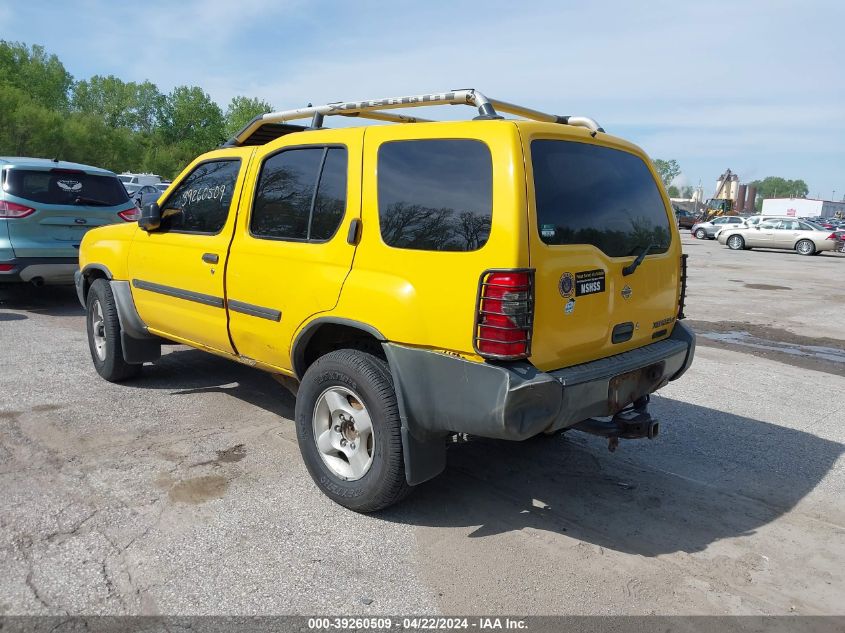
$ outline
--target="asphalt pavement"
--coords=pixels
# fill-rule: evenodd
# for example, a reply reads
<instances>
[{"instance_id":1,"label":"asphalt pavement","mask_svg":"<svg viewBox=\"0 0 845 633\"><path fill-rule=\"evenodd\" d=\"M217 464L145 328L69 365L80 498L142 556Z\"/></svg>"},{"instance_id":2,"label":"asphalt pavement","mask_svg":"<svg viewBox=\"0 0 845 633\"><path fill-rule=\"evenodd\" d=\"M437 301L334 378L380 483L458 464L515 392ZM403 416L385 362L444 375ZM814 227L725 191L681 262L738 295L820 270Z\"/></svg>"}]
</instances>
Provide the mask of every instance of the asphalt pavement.
<instances>
[{"instance_id":1,"label":"asphalt pavement","mask_svg":"<svg viewBox=\"0 0 845 633\"><path fill-rule=\"evenodd\" d=\"M300 460L292 421L294 398L265 373L180 346L172 346L135 381L116 386L99 379L88 356L83 313L69 287L0 291L0 545L0 614L623 614L845 614L845 525L843 453L845 446L845 285L845 256L804 257L776 251L731 252L716 243L684 239L690 261L689 320L701 335L696 362L684 378L663 388L652 401L662 432L654 441L625 441L611 454L602 440L574 432L517 443L475 439L449 447L449 469L398 506L369 517L348 512L318 493Z\"/></svg>"}]
</instances>

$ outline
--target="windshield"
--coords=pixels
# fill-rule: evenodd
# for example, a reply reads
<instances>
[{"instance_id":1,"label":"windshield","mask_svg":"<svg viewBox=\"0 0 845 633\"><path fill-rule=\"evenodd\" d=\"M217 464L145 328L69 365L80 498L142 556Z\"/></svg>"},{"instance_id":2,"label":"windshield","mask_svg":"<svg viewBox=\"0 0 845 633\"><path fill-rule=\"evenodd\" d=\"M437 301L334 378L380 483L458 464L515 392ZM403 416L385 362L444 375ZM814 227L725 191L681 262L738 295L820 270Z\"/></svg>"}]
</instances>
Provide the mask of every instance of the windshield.
<instances>
[{"instance_id":1,"label":"windshield","mask_svg":"<svg viewBox=\"0 0 845 633\"><path fill-rule=\"evenodd\" d=\"M535 140L531 144L538 226L541 240L549 245L590 244L612 257L636 255L649 246L649 253L666 252L671 240L669 217L658 187L645 163L635 155L619 150L583 143L554 140Z\"/></svg>"},{"instance_id":2,"label":"windshield","mask_svg":"<svg viewBox=\"0 0 845 633\"><path fill-rule=\"evenodd\" d=\"M104 206L114 206L126 203L128 199L127 192L115 176L107 175L93 175L78 171L65 171L59 170L45 171L21 169L7 170L4 187L5 191L14 196L45 204L92 204Z\"/></svg>"}]
</instances>

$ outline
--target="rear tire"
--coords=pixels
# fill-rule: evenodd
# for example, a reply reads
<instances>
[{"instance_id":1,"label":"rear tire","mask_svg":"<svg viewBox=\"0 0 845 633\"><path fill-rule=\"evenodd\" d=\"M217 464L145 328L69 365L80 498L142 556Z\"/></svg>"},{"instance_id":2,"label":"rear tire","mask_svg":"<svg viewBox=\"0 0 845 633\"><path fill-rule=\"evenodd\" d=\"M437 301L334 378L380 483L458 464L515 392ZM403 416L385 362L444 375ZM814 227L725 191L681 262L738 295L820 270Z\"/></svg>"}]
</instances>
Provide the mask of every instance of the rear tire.
<instances>
[{"instance_id":1,"label":"rear tire","mask_svg":"<svg viewBox=\"0 0 845 633\"><path fill-rule=\"evenodd\" d=\"M86 317L89 348L95 369L100 376L109 382L120 382L138 375L142 365L126 363L123 356L120 325L115 301L109 282L104 279L98 279L91 285L86 300Z\"/></svg>"},{"instance_id":2,"label":"rear tire","mask_svg":"<svg viewBox=\"0 0 845 633\"><path fill-rule=\"evenodd\" d=\"M732 250L743 250L745 247L745 242L741 235L732 235L727 239L726 243L728 247Z\"/></svg>"},{"instance_id":3,"label":"rear tire","mask_svg":"<svg viewBox=\"0 0 845 633\"><path fill-rule=\"evenodd\" d=\"M816 253L816 248L814 243L811 240L803 239L796 243L795 249L799 254L803 255L808 256L812 255Z\"/></svg>"},{"instance_id":4,"label":"rear tire","mask_svg":"<svg viewBox=\"0 0 845 633\"><path fill-rule=\"evenodd\" d=\"M364 351L345 349L323 355L307 369L298 390L295 416L298 442L304 462L314 482L323 493L338 504L355 511L365 513L383 509L398 502L410 492L411 488L406 482L398 405L388 365L384 360Z\"/></svg>"}]
</instances>

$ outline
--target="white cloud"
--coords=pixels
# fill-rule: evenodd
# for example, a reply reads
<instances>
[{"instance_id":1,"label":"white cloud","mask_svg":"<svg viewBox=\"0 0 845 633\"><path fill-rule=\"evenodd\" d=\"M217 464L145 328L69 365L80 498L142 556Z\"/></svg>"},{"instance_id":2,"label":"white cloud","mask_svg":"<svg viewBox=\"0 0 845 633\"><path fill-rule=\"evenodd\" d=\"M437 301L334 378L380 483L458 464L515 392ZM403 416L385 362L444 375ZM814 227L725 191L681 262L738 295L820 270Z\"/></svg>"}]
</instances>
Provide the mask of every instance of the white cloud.
<instances>
[{"instance_id":1,"label":"white cloud","mask_svg":"<svg viewBox=\"0 0 845 633\"><path fill-rule=\"evenodd\" d=\"M88 2L84 34L59 28L68 10L50 9L41 20L28 20L29 29L55 32L55 45L40 39L65 60L65 50L96 70L102 68L131 80L150 79L166 91L179 84L200 85L224 106L236 93L260 97L282 110L315 102L359 99L474 87L500 98L563 114L583 114L595 118L609 130L629 137L655 156L678 159L691 182L714 180L725 167L818 180L828 190L837 184L845 158L840 140L845 134L845 92L840 35L845 5L832 0L687 3L661 0L648 4L601 0L586 4L538 2L514 12L512 4L489 0L481 12L476 4L433 2L422 5L397 3L387 12L381 4L258 0L185 0L179 4L147 3L143 9ZM445 110L450 118L465 115L458 108Z\"/></svg>"}]
</instances>

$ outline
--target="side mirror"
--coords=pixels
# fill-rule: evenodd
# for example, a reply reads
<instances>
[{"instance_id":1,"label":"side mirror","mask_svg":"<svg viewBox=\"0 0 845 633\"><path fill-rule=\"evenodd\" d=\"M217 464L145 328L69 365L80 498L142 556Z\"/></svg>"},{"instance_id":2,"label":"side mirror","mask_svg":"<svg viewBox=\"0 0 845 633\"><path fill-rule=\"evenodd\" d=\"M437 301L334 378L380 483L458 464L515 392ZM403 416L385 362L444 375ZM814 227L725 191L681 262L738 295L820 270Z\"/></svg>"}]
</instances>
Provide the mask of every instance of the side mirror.
<instances>
[{"instance_id":1,"label":"side mirror","mask_svg":"<svg viewBox=\"0 0 845 633\"><path fill-rule=\"evenodd\" d=\"M139 227L145 231L150 232L157 230L161 224L161 214L159 206L155 201L142 207L140 216L138 222Z\"/></svg>"}]
</instances>

